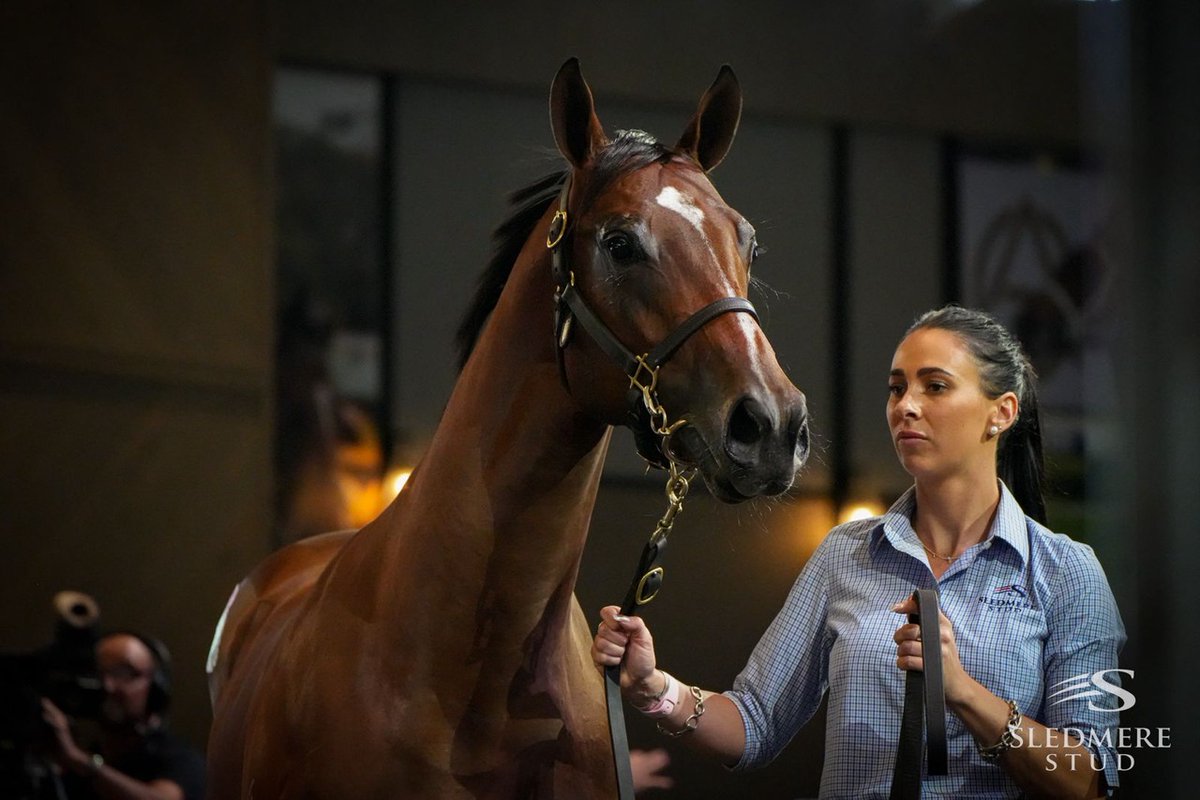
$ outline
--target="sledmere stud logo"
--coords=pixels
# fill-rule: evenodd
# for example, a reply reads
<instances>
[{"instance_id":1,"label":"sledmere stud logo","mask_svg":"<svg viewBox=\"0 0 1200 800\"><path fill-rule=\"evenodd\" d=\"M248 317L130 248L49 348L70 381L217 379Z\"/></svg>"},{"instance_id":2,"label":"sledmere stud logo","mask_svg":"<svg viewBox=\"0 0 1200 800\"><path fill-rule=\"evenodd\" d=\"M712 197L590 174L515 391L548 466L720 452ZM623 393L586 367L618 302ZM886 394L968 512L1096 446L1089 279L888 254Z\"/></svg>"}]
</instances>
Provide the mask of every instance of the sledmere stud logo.
<instances>
[{"instance_id":1,"label":"sledmere stud logo","mask_svg":"<svg viewBox=\"0 0 1200 800\"><path fill-rule=\"evenodd\" d=\"M1092 710L1118 713L1134 706L1136 702L1135 696L1117 684L1108 682L1105 677L1110 673L1128 674L1131 680L1134 676L1134 670L1118 669L1111 669L1088 674L1083 674L1061 681L1050 688L1054 690L1047 697L1053 699L1050 705L1056 705L1075 699L1088 698L1087 705ZM1120 699L1120 704L1112 708L1096 705L1090 698L1102 696L1107 693Z\"/></svg>"},{"instance_id":2,"label":"sledmere stud logo","mask_svg":"<svg viewBox=\"0 0 1200 800\"><path fill-rule=\"evenodd\" d=\"M1055 750L1065 742L1063 738L1068 736L1082 743L1090 751L1091 767L1096 770L1104 769L1110 753L1115 752L1117 771L1127 771L1135 765L1135 756L1131 751L1139 749L1170 749L1170 728L1128 727L1115 726L1098 730L1067 727L1059 729L1047 729L1044 739L1025 730L1015 731L1014 746ZM1108 678L1115 673L1134 679L1134 669L1110 669L1074 676L1051 686L1046 699L1051 706L1072 702L1085 702L1092 711L1115 714L1133 707L1137 702L1134 694ZM1064 757L1063 765L1074 771L1080 758L1088 757L1077 753L1069 753ZM1055 771L1060 765L1058 752L1048 752L1046 756L1047 771ZM1110 701L1103 704L1096 704L1095 698ZM1108 698L1116 698L1115 704Z\"/></svg>"},{"instance_id":3,"label":"sledmere stud logo","mask_svg":"<svg viewBox=\"0 0 1200 800\"><path fill-rule=\"evenodd\" d=\"M984 605L989 609L999 611L1022 609L1028 609L1033 607L1027 598L1027 591L1017 584L1010 584L995 588L990 595L983 595L978 598L978 602Z\"/></svg>"}]
</instances>

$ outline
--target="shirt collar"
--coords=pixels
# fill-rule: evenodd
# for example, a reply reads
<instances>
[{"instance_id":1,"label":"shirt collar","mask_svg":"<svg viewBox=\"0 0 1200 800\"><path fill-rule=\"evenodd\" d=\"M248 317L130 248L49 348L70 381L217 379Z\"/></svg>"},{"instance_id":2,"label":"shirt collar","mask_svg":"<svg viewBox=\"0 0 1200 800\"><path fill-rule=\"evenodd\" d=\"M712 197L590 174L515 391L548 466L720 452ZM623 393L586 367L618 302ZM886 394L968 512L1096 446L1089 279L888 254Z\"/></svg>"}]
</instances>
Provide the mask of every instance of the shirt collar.
<instances>
[{"instance_id":1,"label":"shirt collar","mask_svg":"<svg viewBox=\"0 0 1200 800\"><path fill-rule=\"evenodd\" d=\"M873 533L872 549L885 539L896 549L923 560L924 549L911 523L916 504L915 485L904 492L881 518ZM1022 566L1027 562L1029 554L1029 544L1024 512L1003 481L999 481L1000 498L997 510L985 541L1002 541L1014 550L1021 560Z\"/></svg>"},{"instance_id":2,"label":"shirt collar","mask_svg":"<svg viewBox=\"0 0 1200 800\"><path fill-rule=\"evenodd\" d=\"M1027 563L1029 556L1029 538L1025 514L1017 501L1003 481L998 481L1001 494L999 506L988 537L1007 543L1020 556L1022 567Z\"/></svg>"}]
</instances>

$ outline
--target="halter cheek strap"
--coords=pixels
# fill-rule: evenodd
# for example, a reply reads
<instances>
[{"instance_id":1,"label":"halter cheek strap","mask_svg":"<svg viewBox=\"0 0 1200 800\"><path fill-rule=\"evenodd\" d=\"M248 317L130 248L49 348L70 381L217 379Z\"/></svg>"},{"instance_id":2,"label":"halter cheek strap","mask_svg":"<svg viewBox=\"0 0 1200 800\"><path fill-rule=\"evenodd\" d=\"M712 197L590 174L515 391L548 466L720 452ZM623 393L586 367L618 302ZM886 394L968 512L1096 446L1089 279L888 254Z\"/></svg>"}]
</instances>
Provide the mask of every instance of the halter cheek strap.
<instances>
[{"instance_id":1,"label":"halter cheek strap","mask_svg":"<svg viewBox=\"0 0 1200 800\"><path fill-rule=\"evenodd\" d=\"M572 332L572 324L575 319L604 352L617 363L630 380L629 407L629 425L634 432L640 455L655 466L665 467L668 455L663 453L660 441L651 429L650 412L645 401L647 391L652 392L657 380L657 372L688 339L716 317L733 312L746 313L758 320L756 310L749 300L738 297L724 297L712 302L693 313L657 345L641 356L636 355L625 346L593 311L575 287L573 274L567 265L563 245L569 224L566 207L572 180L568 173L559 195L558 207L548 231L547 246L551 251L552 269L556 285L555 296L555 327L556 355L561 381L569 393L570 388L564 360L564 351Z\"/></svg>"}]
</instances>

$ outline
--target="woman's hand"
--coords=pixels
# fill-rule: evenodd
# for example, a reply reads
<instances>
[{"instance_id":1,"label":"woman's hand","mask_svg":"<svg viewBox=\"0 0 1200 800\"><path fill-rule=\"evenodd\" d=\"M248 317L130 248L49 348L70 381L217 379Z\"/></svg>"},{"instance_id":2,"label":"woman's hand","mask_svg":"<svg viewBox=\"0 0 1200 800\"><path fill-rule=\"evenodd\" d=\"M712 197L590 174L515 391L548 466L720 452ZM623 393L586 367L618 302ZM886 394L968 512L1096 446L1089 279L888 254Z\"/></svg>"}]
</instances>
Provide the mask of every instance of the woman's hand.
<instances>
[{"instance_id":1,"label":"woman's hand","mask_svg":"<svg viewBox=\"0 0 1200 800\"><path fill-rule=\"evenodd\" d=\"M952 625L939 606L939 628L945 698L948 705L952 708L966 700L974 682L962 667ZM893 638L897 645L896 665L902 670L923 671L923 643L920 638L920 628L918 624L905 622L895 632ZM918 614L917 604L912 596L891 607L894 612L905 614Z\"/></svg>"},{"instance_id":2,"label":"woman's hand","mask_svg":"<svg viewBox=\"0 0 1200 800\"><path fill-rule=\"evenodd\" d=\"M605 606L601 611L601 620L591 648L592 659L598 666L605 667L621 664L621 689L627 699L636 704L644 704L644 700L654 696L662 687L663 677L657 675L656 662L652 637L642 618L635 616L621 616L619 606Z\"/></svg>"}]
</instances>

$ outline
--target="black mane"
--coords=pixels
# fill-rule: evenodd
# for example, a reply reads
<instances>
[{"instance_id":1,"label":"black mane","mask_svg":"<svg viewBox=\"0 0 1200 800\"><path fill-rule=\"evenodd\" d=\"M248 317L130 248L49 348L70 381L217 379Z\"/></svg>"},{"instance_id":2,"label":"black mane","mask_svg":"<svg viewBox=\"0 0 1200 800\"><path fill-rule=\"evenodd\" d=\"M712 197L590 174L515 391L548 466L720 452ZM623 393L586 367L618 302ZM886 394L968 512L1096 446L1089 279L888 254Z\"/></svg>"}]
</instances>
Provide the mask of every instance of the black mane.
<instances>
[{"instance_id":1,"label":"black mane","mask_svg":"<svg viewBox=\"0 0 1200 800\"><path fill-rule=\"evenodd\" d=\"M478 281L476 290L456 334L460 371L474 348L487 320L499 299L515 261L534 228L549 206L557 198L568 172L562 171L542 177L529 185L510 194L508 200L514 211L492 232L493 254ZM640 130L618 131L616 138L595 157L586 189L579 202L579 209L585 209L618 176L656 162L667 162L674 152Z\"/></svg>"}]
</instances>

